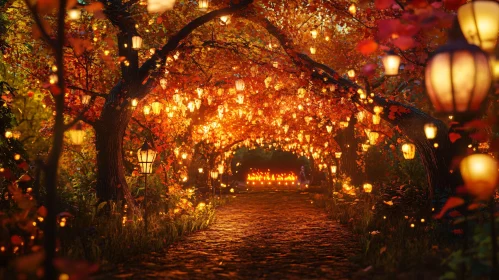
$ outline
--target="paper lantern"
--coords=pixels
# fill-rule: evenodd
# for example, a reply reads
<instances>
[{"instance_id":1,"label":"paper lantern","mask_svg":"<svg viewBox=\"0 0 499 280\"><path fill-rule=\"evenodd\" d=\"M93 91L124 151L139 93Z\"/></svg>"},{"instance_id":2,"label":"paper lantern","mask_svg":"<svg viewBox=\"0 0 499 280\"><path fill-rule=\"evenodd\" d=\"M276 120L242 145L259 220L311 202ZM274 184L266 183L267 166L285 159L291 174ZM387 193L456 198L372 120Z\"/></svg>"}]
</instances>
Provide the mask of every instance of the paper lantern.
<instances>
[{"instance_id":1,"label":"paper lantern","mask_svg":"<svg viewBox=\"0 0 499 280\"><path fill-rule=\"evenodd\" d=\"M335 158L340 159L342 155L342 152L335 152Z\"/></svg>"},{"instance_id":2,"label":"paper lantern","mask_svg":"<svg viewBox=\"0 0 499 280\"><path fill-rule=\"evenodd\" d=\"M365 193L370 193L372 192L372 188L373 188L372 184L368 183L364 183L363 185L363 189Z\"/></svg>"},{"instance_id":3,"label":"paper lantern","mask_svg":"<svg viewBox=\"0 0 499 280\"><path fill-rule=\"evenodd\" d=\"M79 123L77 123L73 128L68 131L69 135L70 142L74 145L77 146L81 146L84 140L85 132L82 128L82 125Z\"/></svg>"},{"instance_id":4,"label":"paper lantern","mask_svg":"<svg viewBox=\"0 0 499 280\"><path fill-rule=\"evenodd\" d=\"M464 158L460 164L460 170L465 186L469 193L481 199L487 199L493 194L497 186L498 172L498 165L496 160L487 154L474 154Z\"/></svg>"},{"instance_id":5,"label":"paper lantern","mask_svg":"<svg viewBox=\"0 0 499 280\"><path fill-rule=\"evenodd\" d=\"M368 134L369 141L371 145L375 145L379 137L379 132L374 131L370 131Z\"/></svg>"},{"instance_id":6,"label":"paper lantern","mask_svg":"<svg viewBox=\"0 0 499 280\"><path fill-rule=\"evenodd\" d=\"M208 9L209 5L209 0L198 0L199 8L199 10L204 11L206 11Z\"/></svg>"},{"instance_id":7,"label":"paper lantern","mask_svg":"<svg viewBox=\"0 0 499 280\"><path fill-rule=\"evenodd\" d=\"M398 75L400 63L401 58L397 55L391 50L382 58L382 62L384 66L385 71L385 75L389 76L393 76Z\"/></svg>"},{"instance_id":8,"label":"paper lantern","mask_svg":"<svg viewBox=\"0 0 499 280\"><path fill-rule=\"evenodd\" d=\"M239 79L235 81L235 86L237 91L244 91L245 87L245 83L244 80L240 79Z\"/></svg>"},{"instance_id":9,"label":"paper lantern","mask_svg":"<svg viewBox=\"0 0 499 280\"><path fill-rule=\"evenodd\" d=\"M428 123L424 125L424 131L427 139L434 139L436 136L437 132L437 128L435 124L433 123Z\"/></svg>"},{"instance_id":10,"label":"paper lantern","mask_svg":"<svg viewBox=\"0 0 499 280\"><path fill-rule=\"evenodd\" d=\"M403 155L405 159L413 159L415 156L415 152L416 148L414 144L410 143L405 143L404 145L403 143L401 150L402 148Z\"/></svg>"},{"instance_id":11,"label":"paper lantern","mask_svg":"<svg viewBox=\"0 0 499 280\"><path fill-rule=\"evenodd\" d=\"M161 112L162 108L162 104L160 102L156 101L154 101L151 105L152 111L154 115L159 115Z\"/></svg>"},{"instance_id":12,"label":"paper lantern","mask_svg":"<svg viewBox=\"0 0 499 280\"><path fill-rule=\"evenodd\" d=\"M162 13L168 10L172 10L174 6L175 2L175 0L148 0L147 3L147 11L150 13Z\"/></svg>"},{"instance_id":13,"label":"paper lantern","mask_svg":"<svg viewBox=\"0 0 499 280\"><path fill-rule=\"evenodd\" d=\"M332 174L336 174L337 172L337 166L335 165L331 165L330 168Z\"/></svg>"},{"instance_id":14,"label":"paper lantern","mask_svg":"<svg viewBox=\"0 0 499 280\"><path fill-rule=\"evenodd\" d=\"M79 20L81 17L81 10L77 8L73 8L69 10L68 9L67 15L68 13L68 18L71 20Z\"/></svg>"},{"instance_id":15,"label":"paper lantern","mask_svg":"<svg viewBox=\"0 0 499 280\"><path fill-rule=\"evenodd\" d=\"M473 1L461 6L458 10L458 19L461 30L469 43L479 46L485 51L491 53L494 49L496 45L499 29L499 4L494 1Z\"/></svg>"},{"instance_id":16,"label":"paper lantern","mask_svg":"<svg viewBox=\"0 0 499 280\"><path fill-rule=\"evenodd\" d=\"M142 45L142 41L143 41L141 37L139 36L133 36L132 39L132 48L133 50L137 50L141 49Z\"/></svg>"},{"instance_id":17,"label":"paper lantern","mask_svg":"<svg viewBox=\"0 0 499 280\"><path fill-rule=\"evenodd\" d=\"M372 120L373 124L378 125L376 124L380 124L381 120L381 116L379 114L376 114L372 115Z\"/></svg>"}]
</instances>

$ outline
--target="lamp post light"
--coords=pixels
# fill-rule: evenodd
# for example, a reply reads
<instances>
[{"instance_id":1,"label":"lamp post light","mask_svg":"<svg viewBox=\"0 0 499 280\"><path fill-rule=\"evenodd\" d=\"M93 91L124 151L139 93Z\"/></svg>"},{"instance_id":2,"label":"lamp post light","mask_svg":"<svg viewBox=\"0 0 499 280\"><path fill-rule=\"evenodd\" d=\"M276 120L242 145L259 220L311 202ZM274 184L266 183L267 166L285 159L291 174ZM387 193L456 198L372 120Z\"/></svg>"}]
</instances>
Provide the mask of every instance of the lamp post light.
<instances>
[{"instance_id":1,"label":"lamp post light","mask_svg":"<svg viewBox=\"0 0 499 280\"><path fill-rule=\"evenodd\" d=\"M82 127L81 123L77 123L73 128L68 131L69 135L70 141L73 145L78 147L82 145L84 138L85 132L82 128Z\"/></svg>"},{"instance_id":2,"label":"lamp post light","mask_svg":"<svg viewBox=\"0 0 499 280\"><path fill-rule=\"evenodd\" d=\"M148 229L148 214L147 209L148 204L147 195L147 174L152 174L152 166L157 154L157 152L152 149L145 140L142 146L138 151L137 154L140 167L140 173L144 175L144 221L146 234Z\"/></svg>"}]
</instances>

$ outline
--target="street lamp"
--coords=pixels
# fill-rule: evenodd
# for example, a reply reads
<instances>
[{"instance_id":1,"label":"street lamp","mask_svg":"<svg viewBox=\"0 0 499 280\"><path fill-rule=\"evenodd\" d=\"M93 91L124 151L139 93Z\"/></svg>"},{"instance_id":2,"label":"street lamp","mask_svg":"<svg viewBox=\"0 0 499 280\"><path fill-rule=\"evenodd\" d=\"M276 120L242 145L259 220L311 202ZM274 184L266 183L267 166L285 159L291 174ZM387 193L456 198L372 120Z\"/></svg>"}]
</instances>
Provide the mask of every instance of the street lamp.
<instances>
[{"instance_id":1,"label":"street lamp","mask_svg":"<svg viewBox=\"0 0 499 280\"><path fill-rule=\"evenodd\" d=\"M148 226L147 199L147 174L152 174L152 166L157 154L157 152L152 149L146 141L144 141L143 146L137 151L138 160L140 167L140 173L145 175L144 176L144 214L145 230L147 233Z\"/></svg>"},{"instance_id":2,"label":"street lamp","mask_svg":"<svg viewBox=\"0 0 499 280\"><path fill-rule=\"evenodd\" d=\"M132 48L133 50L137 50L141 49L142 45L142 43L143 39L139 36L133 36L132 39Z\"/></svg>"},{"instance_id":3,"label":"street lamp","mask_svg":"<svg viewBox=\"0 0 499 280\"><path fill-rule=\"evenodd\" d=\"M83 142L84 138L85 132L82 128L82 127L81 123L77 123L73 128L68 131L69 135L70 141L73 145L77 146L81 146Z\"/></svg>"},{"instance_id":4,"label":"street lamp","mask_svg":"<svg viewBox=\"0 0 499 280\"><path fill-rule=\"evenodd\" d=\"M431 101L437 112L460 117L464 119L472 117L481 109L483 101L488 93L492 79L492 75L488 59L488 55L478 47L467 43L459 29L456 23L449 42L437 49L435 53L428 63L425 72L425 80L427 91Z\"/></svg>"},{"instance_id":5,"label":"street lamp","mask_svg":"<svg viewBox=\"0 0 499 280\"><path fill-rule=\"evenodd\" d=\"M473 1L461 6L458 10L458 16L457 16L461 30L469 43L479 46L486 52L491 53L494 49L497 42L497 35L499 31L499 4L494 1Z\"/></svg>"}]
</instances>

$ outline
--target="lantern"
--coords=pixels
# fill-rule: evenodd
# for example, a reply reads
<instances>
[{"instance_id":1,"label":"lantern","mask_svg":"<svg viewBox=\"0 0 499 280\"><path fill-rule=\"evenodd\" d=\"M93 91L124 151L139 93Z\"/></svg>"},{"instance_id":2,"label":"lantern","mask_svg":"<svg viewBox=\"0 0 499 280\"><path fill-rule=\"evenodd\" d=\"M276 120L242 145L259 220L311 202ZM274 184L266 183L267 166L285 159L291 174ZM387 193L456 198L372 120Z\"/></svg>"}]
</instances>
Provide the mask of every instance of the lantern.
<instances>
[{"instance_id":1,"label":"lantern","mask_svg":"<svg viewBox=\"0 0 499 280\"><path fill-rule=\"evenodd\" d=\"M372 184L368 183L364 183L363 185L363 189L365 193L370 193L372 192L372 188L373 188Z\"/></svg>"},{"instance_id":2,"label":"lantern","mask_svg":"<svg viewBox=\"0 0 499 280\"><path fill-rule=\"evenodd\" d=\"M204 94L204 90L201 88L197 88L196 91L198 95L198 98L202 98L203 94Z\"/></svg>"},{"instance_id":3,"label":"lantern","mask_svg":"<svg viewBox=\"0 0 499 280\"><path fill-rule=\"evenodd\" d=\"M307 143L309 143L311 138L310 139L310 135L306 134L308 135L305 135L305 140L306 138Z\"/></svg>"},{"instance_id":4,"label":"lantern","mask_svg":"<svg viewBox=\"0 0 499 280\"><path fill-rule=\"evenodd\" d=\"M147 0L147 11L150 13L161 13L167 10L169 10L173 9L175 2L175 0Z\"/></svg>"},{"instance_id":5,"label":"lantern","mask_svg":"<svg viewBox=\"0 0 499 280\"><path fill-rule=\"evenodd\" d=\"M357 15L356 14L357 9L355 5L356 4L351 4L348 9L350 14L353 16Z\"/></svg>"},{"instance_id":6,"label":"lantern","mask_svg":"<svg viewBox=\"0 0 499 280\"><path fill-rule=\"evenodd\" d=\"M310 31L311 35L312 38L315 39L317 38L318 32L318 31L314 29L315 30L312 30Z\"/></svg>"},{"instance_id":7,"label":"lantern","mask_svg":"<svg viewBox=\"0 0 499 280\"><path fill-rule=\"evenodd\" d=\"M6 139L7 138L8 139L13 137L13 132L9 130L7 130L4 135Z\"/></svg>"},{"instance_id":8,"label":"lantern","mask_svg":"<svg viewBox=\"0 0 499 280\"><path fill-rule=\"evenodd\" d=\"M244 94L240 93L237 95L236 103L237 102L239 104L243 104L244 102Z\"/></svg>"},{"instance_id":9,"label":"lantern","mask_svg":"<svg viewBox=\"0 0 499 280\"><path fill-rule=\"evenodd\" d=\"M87 105L89 104L91 99L91 95L85 94L84 95L83 94L81 98L81 102L83 105Z\"/></svg>"},{"instance_id":10,"label":"lantern","mask_svg":"<svg viewBox=\"0 0 499 280\"><path fill-rule=\"evenodd\" d=\"M217 169L219 174L223 174L224 172L224 165L223 164L219 164Z\"/></svg>"},{"instance_id":11,"label":"lantern","mask_svg":"<svg viewBox=\"0 0 499 280\"><path fill-rule=\"evenodd\" d=\"M141 37L139 36L133 36L132 39L132 48L133 50L137 50L141 49L142 45L142 41L143 41Z\"/></svg>"},{"instance_id":12,"label":"lantern","mask_svg":"<svg viewBox=\"0 0 499 280\"><path fill-rule=\"evenodd\" d=\"M424 125L424 131L427 139L434 139L436 136L437 132L437 128L435 124L433 123L428 123Z\"/></svg>"},{"instance_id":13,"label":"lantern","mask_svg":"<svg viewBox=\"0 0 499 280\"><path fill-rule=\"evenodd\" d=\"M146 140L137 153L138 159L141 171L141 174L151 174L152 172L152 166L157 154L157 152L152 149L148 144Z\"/></svg>"},{"instance_id":14,"label":"lantern","mask_svg":"<svg viewBox=\"0 0 499 280\"><path fill-rule=\"evenodd\" d=\"M220 19L220 24L223 25L228 25L230 22L230 16L221 16Z\"/></svg>"},{"instance_id":15,"label":"lantern","mask_svg":"<svg viewBox=\"0 0 499 280\"><path fill-rule=\"evenodd\" d=\"M391 50L387 52L387 54L382 58L382 62L384 66L385 71L385 75L390 76L398 75L398 74L400 63L401 58L397 55Z\"/></svg>"},{"instance_id":16,"label":"lantern","mask_svg":"<svg viewBox=\"0 0 499 280\"><path fill-rule=\"evenodd\" d=\"M200 99L195 99L195 105L196 109L197 109L199 110L202 104L202 100Z\"/></svg>"},{"instance_id":17,"label":"lantern","mask_svg":"<svg viewBox=\"0 0 499 280\"><path fill-rule=\"evenodd\" d=\"M351 69L347 71L347 73L348 77L352 79L355 78L355 70Z\"/></svg>"},{"instance_id":18,"label":"lantern","mask_svg":"<svg viewBox=\"0 0 499 280\"><path fill-rule=\"evenodd\" d=\"M239 79L235 81L236 90L239 91L244 91L245 87L245 83L244 80L240 79Z\"/></svg>"},{"instance_id":19,"label":"lantern","mask_svg":"<svg viewBox=\"0 0 499 280\"><path fill-rule=\"evenodd\" d=\"M362 151L367 152L370 146L370 144L365 143L361 144L362 150Z\"/></svg>"},{"instance_id":20,"label":"lantern","mask_svg":"<svg viewBox=\"0 0 499 280\"><path fill-rule=\"evenodd\" d=\"M373 124L377 125L380 124L381 120L381 116L379 114L375 114L373 115L372 116L372 120Z\"/></svg>"},{"instance_id":21,"label":"lantern","mask_svg":"<svg viewBox=\"0 0 499 280\"><path fill-rule=\"evenodd\" d=\"M482 199L486 199L492 195L497 185L498 173L498 165L496 160L487 154L474 154L466 157L460 162L460 170L465 186L469 193Z\"/></svg>"},{"instance_id":22,"label":"lantern","mask_svg":"<svg viewBox=\"0 0 499 280\"><path fill-rule=\"evenodd\" d=\"M379 137L379 132L375 131L370 131L368 134L369 142L371 145L375 145Z\"/></svg>"},{"instance_id":23,"label":"lantern","mask_svg":"<svg viewBox=\"0 0 499 280\"><path fill-rule=\"evenodd\" d=\"M459 24L464 35L469 43L479 46L485 51L491 53L494 49L497 42L497 37L499 30L499 4L494 1L473 1L461 6L458 10L458 17Z\"/></svg>"},{"instance_id":24,"label":"lantern","mask_svg":"<svg viewBox=\"0 0 499 280\"><path fill-rule=\"evenodd\" d=\"M20 139L21 136L21 132L16 130L17 131L13 131L12 133L12 137L17 140Z\"/></svg>"},{"instance_id":25,"label":"lantern","mask_svg":"<svg viewBox=\"0 0 499 280\"><path fill-rule=\"evenodd\" d=\"M159 115L161 112L162 108L162 104L160 102L156 101L154 101L151 105L152 111L154 115Z\"/></svg>"},{"instance_id":26,"label":"lantern","mask_svg":"<svg viewBox=\"0 0 499 280\"><path fill-rule=\"evenodd\" d=\"M211 170L210 175L213 180L216 180L217 179L219 174L218 171L212 171Z\"/></svg>"},{"instance_id":27,"label":"lantern","mask_svg":"<svg viewBox=\"0 0 499 280\"><path fill-rule=\"evenodd\" d=\"M413 159L415 155L415 151L416 149L414 144L410 143L405 143L404 145L403 143L401 150L402 148L403 155L405 159Z\"/></svg>"},{"instance_id":28,"label":"lantern","mask_svg":"<svg viewBox=\"0 0 499 280\"><path fill-rule=\"evenodd\" d=\"M68 16L69 19L72 20L79 20L81 17L81 10L77 8L73 8L71 9L67 12Z\"/></svg>"},{"instance_id":29,"label":"lantern","mask_svg":"<svg viewBox=\"0 0 499 280\"><path fill-rule=\"evenodd\" d=\"M187 154L185 153L184 152L181 156L181 158L185 160L186 158L187 160Z\"/></svg>"},{"instance_id":30,"label":"lantern","mask_svg":"<svg viewBox=\"0 0 499 280\"><path fill-rule=\"evenodd\" d=\"M134 109L137 107L138 103L138 99L135 98L131 100L131 104L133 110Z\"/></svg>"},{"instance_id":31,"label":"lantern","mask_svg":"<svg viewBox=\"0 0 499 280\"><path fill-rule=\"evenodd\" d=\"M379 114L383 112L383 107L379 106L374 106L373 110L375 114Z\"/></svg>"},{"instance_id":32,"label":"lantern","mask_svg":"<svg viewBox=\"0 0 499 280\"><path fill-rule=\"evenodd\" d=\"M204 172L204 170L201 166L201 168L198 168L198 171L200 174Z\"/></svg>"},{"instance_id":33,"label":"lantern","mask_svg":"<svg viewBox=\"0 0 499 280\"><path fill-rule=\"evenodd\" d=\"M364 119L366 115L364 111L359 111L357 114L357 118L359 122L362 122Z\"/></svg>"},{"instance_id":34,"label":"lantern","mask_svg":"<svg viewBox=\"0 0 499 280\"><path fill-rule=\"evenodd\" d=\"M85 132L82 128L82 125L79 123L77 123L73 128L68 131L69 135L70 141L73 145L77 146L81 146L83 142L84 138Z\"/></svg>"},{"instance_id":35,"label":"lantern","mask_svg":"<svg viewBox=\"0 0 499 280\"><path fill-rule=\"evenodd\" d=\"M478 47L467 43L462 37L455 39L445 45L437 49L435 53L428 63L425 72L425 80L427 91L431 101L437 112L453 115L470 116L479 111L491 85L492 75L488 60L488 55Z\"/></svg>"},{"instance_id":36,"label":"lantern","mask_svg":"<svg viewBox=\"0 0 499 280\"><path fill-rule=\"evenodd\" d=\"M310 52L312 55L316 54L316 48L314 47L310 47Z\"/></svg>"},{"instance_id":37,"label":"lantern","mask_svg":"<svg viewBox=\"0 0 499 280\"><path fill-rule=\"evenodd\" d=\"M330 125L327 125L326 128L327 132L330 133L332 132L332 128L334 128Z\"/></svg>"},{"instance_id":38,"label":"lantern","mask_svg":"<svg viewBox=\"0 0 499 280\"><path fill-rule=\"evenodd\" d=\"M337 166L335 165L331 165L330 168L330 170L332 174L336 174L337 170Z\"/></svg>"},{"instance_id":39,"label":"lantern","mask_svg":"<svg viewBox=\"0 0 499 280\"><path fill-rule=\"evenodd\" d=\"M209 5L209 0L199 0L199 10L204 11L206 11L208 9Z\"/></svg>"},{"instance_id":40,"label":"lantern","mask_svg":"<svg viewBox=\"0 0 499 280\"><path fill-rule=\"evenodd\" d=\"M335 152L335 158L340 159L342 154L342 152Z\"/></svg>"},{"instance_id":41,"label":"lantern","mask_svg":"<svg viewBox=\"0 0 499 280\"><path fill-rule=\"evenodd\" d=\"M147 105L146 104L143 108L143 111L144 115L149 115L151 111L151 106Z\"/></svg>"}]
</instances>

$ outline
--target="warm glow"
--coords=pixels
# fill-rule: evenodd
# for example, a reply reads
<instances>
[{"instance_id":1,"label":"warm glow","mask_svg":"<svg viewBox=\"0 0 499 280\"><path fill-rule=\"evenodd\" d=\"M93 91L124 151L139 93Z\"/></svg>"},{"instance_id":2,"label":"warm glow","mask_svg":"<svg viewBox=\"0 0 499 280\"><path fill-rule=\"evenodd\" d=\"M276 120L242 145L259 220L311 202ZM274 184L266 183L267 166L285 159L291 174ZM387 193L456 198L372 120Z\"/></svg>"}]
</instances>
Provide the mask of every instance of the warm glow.
<instances>
[{"instance_id":1,"label":"warm glow","mask_svg":"<svg viewBox=\"0 0 499 280\"><path fill-rule=\"evenodd\" d=\"M424 131L427 139L434 139L436 136L437 132L437 128L435 124L433 123L428 123L424 125Z\"/></svg>"},{"instance_id":2,"label":"warm glow","mask_svg":"<svg viewBox=\"0 0 499 280\"><path fill-rule=\"evenodd\" d=\"M398 75L400 63L401 58L392 51L390 51L382 58L382 62L385 70L385 75L390 76Z\"/></svg>"},{"instance_id":3,"label":"warm glow","mask_svg":"<svg viewBox=\"0 0 499 280\"><path fill-rule=\"evenodd\" d=\"M154 115L159 115L161 112L162 108L162 104L160 102L156 101L151 104L152 111Z\"/></svg>"},{"instance_id":4,"label":"warm glow","mask_svg":"<svg viewBox=\"0 0 499 280\"><path fill-rule=\"evenodd\" d=\"M348 9L349 13L353 16L355 16L357 11L357 9L355 5L356 4L351 4Z\"/></svg>"},{"instance_id":5,"label":"warm glow","mask_svg":"<svg viewBox=\"0 0 499 280\"><path fill-rule=\"evenodd\" d=\"M206 11L208 9L209 5L209 0L199 0L199 10L204 11Z\"/></svg>"},{"instance_id":6,"label":"warm glow","mask_svg":"<svg viewBox=\"0 0 499 280\"><path fill-rule=\"evenodd\" d=\"M142 41L143 41L141 37L139 36L133 36L132 39L132 49L137 50L141 49L142 45Z\"/></svg>"},{"instance_id":7,"label":"warm glow","mask_svg":"<svg viewBox=\"0 0 499 280\"><path fill-rule=\"evenodd\" d=\"M364 192L369 193L373 192L372 191L372 187L373 188L372 184L368 183L364 183L363 186L363 188Z\"/></svg>"},{"instance_id":8,"label":"warm glow","mask_svg":"<svg viewBox=\"0 0 499 280\"><path fill-rule=\"evenodd\" d=\"M250 182L258 181L263 183L266 182L270 183L273 182L293 182L297 181L297 176L292 172L274 174L269 171L261 171L255 170L257 171L253 171L247 175L247 181Z\"/></svg>"},{"instance_id":9,"label":"warm glow","mask_svg":"<svg viewBox=\"0 0 499 280\"><path fill-rule=\"evenodd\" d=\"M315 30L311 30L311 31L310 34L311 32L311 37L314 39L316 39L318 34L318 31L314 29Z\"/></svg>"},{"instance_id":10,"label":"warm glow","mask_svg":"<svg viewBox=\"0 0 499 280\"><path fill-rule=\"evenodd\" d=\"M72 20L79 20L81 17L81 10L77 8L72 8L74 9L71 9L67 12L68 16L69 19Z\"/></svg>"},{"instance_id":11,"label":"warm glow","mask_svg":"<svg viewBox=\"0 0 499 280\"><path fill-rule=\"evenodd\" d=\"M416 148L414 144L410 143L405 143L404 145L403 143L401 150L402 148L403 155L405 159L413 159L415 156L415 152Z\"/></svg>"},{"instance_id":12,"label":"warm glow","mask_svg":"<svg viewBox=\"0 0 499 280\"><path fill-rule=\"evenodd\" d=\"M381 120L381 116L379 114L376 114L372 115L372 120L373 124L378 125L376 124L380 124Z\"/></svg>"},{"instance_id":13,"label":"warm glow","mask_svg":"<svg viewBox=\"0 0 499 280\"><path fill-rule=\"evenodd\" d=\"M337 170L337 166L335 165L331 165L330 168L332 174L336 174Z\"/></svg>"},{"instance_id":14,"label":"warm glow","mask_svg":"<svg viewBox=\"0 0 499 280\"><path fill-rule=\"evenodd\" d=\"M73 128L68 131L69 135L70 141L73 145L78 146L82 145L82 144L84 140L85 132L82 128L82 124L78 123Z\"/></svg>"},{"instance_id":15,"label":"warm glow","mask_svg":"<svg viewBox=\"0 0 499 280\"><path fill-rule=\"evenodd\" d=\"M485 51L491 53L495 48L499 31L499 4L494 1L485 1L473 1L461 6L458 10L458 20L462 31L469 43L479 46Z\"/></svg>"},{"instance_id":16,"label":"warm glow","mask_svg":"<svg viewBox=\"0 0 499 280\"><path fill-rule=\"evenodd\" d=\"M339 159L340 157L341 159L342 153L342 152L335 152L335 158Z\"/></svg>"},{"instance_id":17,"label":"warm glow","mask_svg":"<svg viewBox=\"0 0 499 280\"><path fill-rule=\"evenodd\" d=\"M149 115L151 112L151 107L148 105L146 105L143 107L143 111L144 115Z\"/></svg>"},{"instance_id":18,"label":"warm glow","mask_svg":"<svg viewBox=\"0 0 499 280\"><path fill-rule=\"evenodd\" d=\"M148 174L152 173L152 166L157 154L157 152L151 149L147 142L144 142L144 143L141 148L137 151L138 160L142 174Z\"/></svg>"},{"instance_id":19,"label":"warm glow","mask_svg":"<svg viewBox=\"0 0 499 280\"><path fill-rule=\"evenodd\" d=\"M83 105L88 105L90 103L91 95L85 94L83 95L82 96L81 101Z\"/></svg>"},{"instance_id":20,"label":"warm glow","mask_svg":"<svg viewBox=\"0 0 499 280\"><path fill-rule=\"evenodd\" d=\"M240 79L239 79L235 81L235 86L237 91L244 91L245 87L245 83L244 80Z\"/></svg>"},{"instance_id":21,"label":"warm glow","mask_svg":"<svg viewBox=\"0 0 499 280\"><path fill-rule=\"evenodd\" d=\"M138 104L138 99L135 98L131 100L131 105L134 110L137 106Z\"/></svg>"},{"instance_id":22,"label":"warm glow","mask_svg":"<svg viewBox=\"0 0 499 280\"><path fill-rule=\"evenodd\" d=\"M498 165L496 160L487 154L474 154L464 158L460 164L460 170L465 186L469 193L481 199L487 199L493 194L497 186L498 172Z\"/></svg>"},{"instance_id":23,"label":"warm glow","mask_svg":"<svg viewBox=\"0 0 499 280\"><path fill-rule=\"evenodd\" d=\"M375 145L379 137L379 133L375 131L370 131L368 135L370 144L373 145Z\"/></svg>"},{"instance_id":24,"label":"warm glow","mask_svg":"<svg viewBox=\"0 0 499 280\"><path fill-rule=\"evenodd\" d=\"M219 174L218 171L212 171L211 170L210 175L213 180L216 180L217 179Z\"/></svg>"},{"instance_id":25,"label":"warm glow","mask_svg":"<svg viewBox=\"0 0 499 280\"><path fill-rule=\"evenodd\" d=\"M348 77L352 79L355 78L356 72L355 74L355 70L351 69L347 71L347 73Z\"/></svg>"},{"instance_id":26,"label":"warm glow","mask_svg":"<svg viewBox=\"0 0 499 280\"><path fill-rule=\"evenodd\" d=\"M310 52L312 55L316 54L316 48L314 47L310 47Z\"/></svg>"}]
</instances>

